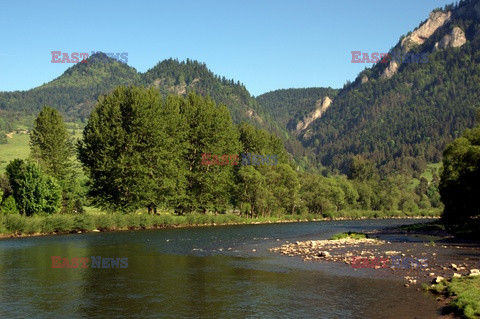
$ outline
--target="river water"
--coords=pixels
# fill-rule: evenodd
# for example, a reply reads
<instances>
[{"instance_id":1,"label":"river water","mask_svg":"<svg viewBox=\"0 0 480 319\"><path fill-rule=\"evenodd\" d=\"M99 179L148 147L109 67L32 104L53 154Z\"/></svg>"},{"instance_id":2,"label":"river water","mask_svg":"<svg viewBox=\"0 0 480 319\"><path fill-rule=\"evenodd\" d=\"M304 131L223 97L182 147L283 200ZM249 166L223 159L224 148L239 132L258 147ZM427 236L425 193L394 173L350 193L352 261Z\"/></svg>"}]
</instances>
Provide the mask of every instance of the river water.
<instances>
[{"instance_id":1,"label":"river water","mask_svg":"<svg viewBox=\"0 0 480 319\"><path fill-rule=\"evenodd\" d=\"M333 221L254 225L204 227L98 233L7 239L0 240L0 318L437 318L440 313L434 295L403 287L404 281L379 276L375 269L353 269L338 263L303 262L299 257L289 257L270 252L269 248L281 245L288 241L325 239L340 231L364 231L388 226L418 222L418 220L395 220ZM104 258L128 258L128 268L52 268L52 255L65 258L100 256Z\"/></svg>"}]
</instances>

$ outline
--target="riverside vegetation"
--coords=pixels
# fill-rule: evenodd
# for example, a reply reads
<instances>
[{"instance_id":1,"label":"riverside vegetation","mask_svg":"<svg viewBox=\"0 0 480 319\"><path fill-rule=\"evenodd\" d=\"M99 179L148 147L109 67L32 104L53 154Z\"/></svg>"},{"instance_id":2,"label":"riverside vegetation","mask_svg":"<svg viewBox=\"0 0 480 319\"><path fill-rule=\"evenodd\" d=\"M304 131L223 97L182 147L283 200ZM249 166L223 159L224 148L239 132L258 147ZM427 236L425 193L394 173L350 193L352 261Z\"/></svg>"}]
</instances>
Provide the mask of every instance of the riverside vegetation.
<instances>
[{"instance_id":1,"label":"riverside vegetation","mask_svg":"<svg viewBox=\"0 0 480 319\"><path fill-rule=\"evenodd\" d=\"M191 92L186 98L175 96L161 97L157 90L133 87L119 87L109 94L100 98L79 140L73 140L59 112L48 106L44 107L35 120L30 135L30 155L25 159L15 159L9 162L1 179L0 230L6 234L45 233L109 229L144 228L177 225L225 223L241 223L248 219L265 220L303 220L317 218L366 218L425 216L438 216L442 206L437 188L438 176L434 175L430 184L425 178L412 188L411 180L402 175L381 177L370 162L358 157L352 161L349 175L324 176L314 172L297 171L278 137L245 123L234 125L226 107ZM203 154L238 154L242 152L261 154L278 154L278 166L210 166L201 164ZM94 214L85 213L85 206L101 208Z\"/></svg>"}]
</instances>

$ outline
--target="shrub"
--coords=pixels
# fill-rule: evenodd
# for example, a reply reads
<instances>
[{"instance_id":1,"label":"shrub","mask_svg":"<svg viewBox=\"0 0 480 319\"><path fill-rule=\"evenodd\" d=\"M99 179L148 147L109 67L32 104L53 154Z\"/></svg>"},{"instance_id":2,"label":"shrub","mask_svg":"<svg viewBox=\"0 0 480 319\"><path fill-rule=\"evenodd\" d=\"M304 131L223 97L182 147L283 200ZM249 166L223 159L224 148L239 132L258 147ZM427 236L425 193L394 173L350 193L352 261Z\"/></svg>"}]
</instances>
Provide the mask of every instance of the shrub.
<instances>
[{"instance_id":1,"label":"shrub","mask_svg":"<svg viewBox=\"0 0 480 319\"><path fill-rule=\"evenodd\" d=\"M69 232L73 230L74 228L74 220L73 216L69 215L52 215L44 218L42 227L44 232L48 233L55 232Z\"/></svg>"},{"instance_id":2,"label":"shrub","mask_svg":"<svg viewBox=\"0 0 480 319\"><path fill-rule=\"evenodd\" d=\"M19 212L16 206L15 200L13 196L9 195L0 205L0 215L1 213L6 214L19 214Z\"/></svg>"},{"instance_id":3,"label":"shrub","mask_svg":"<svg viewBox=\"0 0 480 319\"><path fill-rule=\"evenodd\" d=\"M113 229L115 225L114 216L109 214L100 214L95 216L95 225L96 229L101 230L106 230Z\"/></svg>"},{"instance_id":4,"label":"shrub","mask_svg":"<svg viewBox=\"0 0 480 319\"><path fill-rule=\"evenodd\" d=\"M366 235L362 233L358 233L349 231L350 232L345 232L337 234L331 237L330 240L335 240L347 238L358 239L363 239L368 237Z\"/></svg>"},{"instance_id":5,"label":"shrub","mask_svg":"<svg viewBox=\"0 0 480 319\"><path fill-rule=\"evenodd\" d=\"M77 230L85 231L89 231L95 229L95 221L93 216L86 214L80 214L74 216L74 228Z\"/></svg>"},{"instance_id":6,"label":"shrub","mask_svg":"<svg viewBox=\"0 0 480 319\"><path fill-rule=\"evenodd\" d=\"M26 224L26 217L25 217L21 215L12 214L10 215L6 215L4 218L4 223L5 227L9 232L17 234L21 233L24 231Z\"/></svg>"},{"instance_id":7,"label":"shrub","mask_svg":"<svg viewBox=\"0 0 480 319\"><path fill-rule=\"evenodd\" d=\"M42 229L42 218L36 217L28 217L30 218L26 218L26 223L24 229L24 233L29 234L31 234L40 233Z\"/></svg>"}]
</instances>

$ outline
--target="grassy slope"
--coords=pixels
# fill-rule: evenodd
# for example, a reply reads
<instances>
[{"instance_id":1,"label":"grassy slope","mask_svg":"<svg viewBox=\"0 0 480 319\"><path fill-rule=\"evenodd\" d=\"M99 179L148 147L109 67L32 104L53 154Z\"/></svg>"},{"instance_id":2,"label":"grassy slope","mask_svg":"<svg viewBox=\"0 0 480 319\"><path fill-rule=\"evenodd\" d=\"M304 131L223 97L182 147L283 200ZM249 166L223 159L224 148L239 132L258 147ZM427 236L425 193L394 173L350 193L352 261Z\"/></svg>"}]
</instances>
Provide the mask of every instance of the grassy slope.
<instances>
[{"instance_id":1,"label":"grassy slope","mask_svg":"<svg viewBox=\"0 0 480 319\"><path fill-rule=\"evenodd\" d=\"M6 167L10 161L16 158L24 159L28 158L30 152L29 143L30 139L28 134L21 133L19 134L12 132L12 138L8 138L7 144L0 144L0 175L4 173ZM71 133L74 140L80 139L82 136L82 132L83 128L80 124L76 123L67 122L66 124L69 132ZM29 128L23 126L16 129L22 130L26 130Z\"/></svg>"},{"instance_id":2,"label":"grassy slope","mask_svg":"<svg viewBox=\"0 0 480 319\"><path fill-rule=\"evenodd\" d=\"M30 152L29 145L29 134L19 134L13 133L12 138L8 138L8 144L0 144L0 174L4 173L6 167L10 161L16 158L24 159L28 157Z\"/></svg>"},{"instance_id":3,"label":"grassy slope","mask_svg":"<svg viewBox=\"0 0 480 319\"><path fill-rule=\"evenodd\" d=\"M480 276L467 276L469 277L453 278L449 281L443 281L429 289L438 293L442 293L449 297L453 298L449 305L450 310L467 318L480 318Z\"/></svg>"},{"instance_id":4,"label":"grassy slope","mask_svg":"<svg viewBox=\"0 0 480 319\"><path fill-rule=\"evenodd\" d=\"M422 173L418 179L417 178L413 178L408 186L410 190L414 190L418 185L420 183L420 179L422 177L426 178L429 183L432 181L433 177L433 172L436 172L439 177L442 166L442 163L429 163L426 170Z\"/></svg>"}]
</instances>

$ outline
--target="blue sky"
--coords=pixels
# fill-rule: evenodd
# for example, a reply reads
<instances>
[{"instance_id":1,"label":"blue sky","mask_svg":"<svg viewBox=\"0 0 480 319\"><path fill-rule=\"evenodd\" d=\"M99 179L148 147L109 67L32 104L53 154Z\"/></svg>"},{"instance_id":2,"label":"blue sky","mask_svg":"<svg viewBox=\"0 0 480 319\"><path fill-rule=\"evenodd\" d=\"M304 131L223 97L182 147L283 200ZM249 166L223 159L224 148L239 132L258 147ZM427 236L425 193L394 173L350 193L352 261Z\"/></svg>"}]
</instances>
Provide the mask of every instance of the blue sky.
<instances>
[{"instance_id":1,"label":"blue sky","mask_svg":"<svg viewBox=\"0 0 480 319\"><path fill-rule=\"evenodd\" d=\"M0 91L26 90L46 83L61 75L71 64L51 63L51 51L80 52L102 51L115 53L128 52L128 64L141 72L145 72L161 60L172 57L181 60L188 58L205 62L214 73L241 81L254 96L280 88L321 87L341 88L347 80L353 80L359 72L371 64L351 64L351 51L374 52L387 52L398 41L399 37L418 26L433 9L453 2L438 0L366 1L282 0L202 1L87 1L20 1L0 0L2 15L0 22Z\"/></svg>"}]
</instances>

